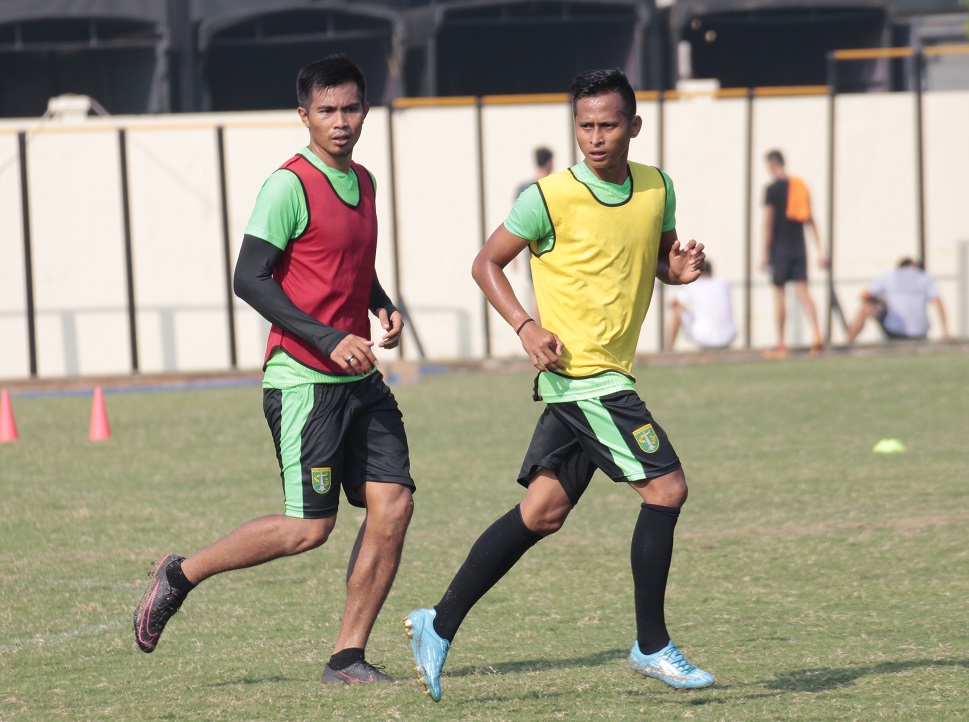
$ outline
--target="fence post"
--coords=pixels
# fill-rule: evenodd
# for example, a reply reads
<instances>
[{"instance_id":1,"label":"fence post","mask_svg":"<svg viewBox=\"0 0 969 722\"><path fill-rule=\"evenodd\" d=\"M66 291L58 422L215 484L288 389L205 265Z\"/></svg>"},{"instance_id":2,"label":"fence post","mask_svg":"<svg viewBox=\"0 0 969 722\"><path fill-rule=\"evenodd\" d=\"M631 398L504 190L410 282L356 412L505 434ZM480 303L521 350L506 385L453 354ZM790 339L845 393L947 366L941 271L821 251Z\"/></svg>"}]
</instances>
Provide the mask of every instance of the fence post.
<instances>
[{"instance_id":1,"label":"fence post","mask_svg":"<svg viewBox=\"0 0 969 722\"><path fill-rule=\"evenodd\" d=\"M969 337L969 240L958 241L958 286L957 290L959 323L958 336L964 339Z\"/></svg>"},{"instance_id":2,"label":"fence post","mask_svg":"<svg viewBox=\"0 0 969 722\"><path fill-rule=\"evenodd\" d=\"M27 151L27 138L26 131L19 131L18 138L20 169L20 178L22 213L22 222L24 257L24 268L26 299L26 312L29 373L31 378L36 378L38 373L36 334L36 316L34 299L31 236L30 209L28 186Z\"/></svg>"}]
</instances>

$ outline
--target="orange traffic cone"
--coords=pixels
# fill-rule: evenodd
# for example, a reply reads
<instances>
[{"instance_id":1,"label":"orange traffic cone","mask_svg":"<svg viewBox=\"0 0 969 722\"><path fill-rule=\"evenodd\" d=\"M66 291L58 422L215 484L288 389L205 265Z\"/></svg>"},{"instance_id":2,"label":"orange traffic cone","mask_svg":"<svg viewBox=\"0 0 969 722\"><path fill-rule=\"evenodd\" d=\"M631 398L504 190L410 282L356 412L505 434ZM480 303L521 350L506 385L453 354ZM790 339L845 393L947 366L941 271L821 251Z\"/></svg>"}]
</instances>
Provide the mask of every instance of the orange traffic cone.
<instances>
[{"instance_id":1,"label":"orange traffic cone","mask_svg":"<svg viewBox=\"0 0 969 722\"><path fill-rule=\"evenodd\" d=\"M17 441L19 438L13 411L8 392L5 388L0 393L0 443Z\"/></svg>"},{"instance_id":2,"label":"orange traffic cone","mask_svg":"<svg viewBox=\"0 0 969 722\"><path fill-rule=\"evenodd\" d=\"M94 393L89 434L89 439L93 441L109 440L111 436L111 432L104 401L103 393L101 387L96 387Z\"/></svg>"}]
</instances>

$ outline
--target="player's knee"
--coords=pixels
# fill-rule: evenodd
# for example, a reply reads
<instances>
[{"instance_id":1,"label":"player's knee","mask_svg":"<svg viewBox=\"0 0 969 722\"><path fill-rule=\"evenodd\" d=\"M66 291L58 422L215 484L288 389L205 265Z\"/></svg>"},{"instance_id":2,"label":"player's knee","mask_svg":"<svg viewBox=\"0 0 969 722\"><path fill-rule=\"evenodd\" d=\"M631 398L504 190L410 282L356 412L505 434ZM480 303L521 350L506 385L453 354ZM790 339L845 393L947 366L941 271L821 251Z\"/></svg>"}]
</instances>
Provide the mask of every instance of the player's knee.
<instances>
[{"instance_id":1,"label":"player's knee","mask_svg":"<svg viewBox=\"0 0 969 722\"><path fill-rule=\"evenodd\" d=\"M685 503L688 497L688 488L683 470L680 469L664 476L652 479L641 493L644 503L675 508L681 508Z\"/></svg>"},{"instance_id":2,"label":"player's knee","mask_svg":"<svg viewBox=\"0 0 969 722\"><path fill-rule=\"evenodd\" d=\"M545 508L538 510L528 510L531 512L526 514L524 508L522 511L522 518L527 528L531 531L542 536L548 536L558 531L563 527L568 515L570 508Z\"/></svg>"},{"instance_id":3,"label":"player's knee","mask_svg":"<svg viewBox=\"0 0 969 722\"><path fill-rule=\"evenodd\" d=\"M336 516L319 519L305 519L299 521L303 522L291 537L291 555L302 553L320 547L326 542L336 523Z\"/></svg>"},{"instance_id":4,"label":"player's knee","mask_svg":"<svg viewBox=\"0 0 969 722\"><path fill-rule=\"evenodd\" d=\"M412 517L414 508L413 498L410 489L404 488L403 492L393 498L388 505L386 512L386 520L389 526L399 533L403 533L407 528Z\"/></svg>"},{"instance_id":5,"label":"player's knee","mask_svg":"<svg viewBox=\"0 0 969 722\"><path fill-rule=\"evenodd\" d=\"M414 508L412 492L409 487L396 484L379 484L368 482L367 501L367 530L372 539L382 544L400 544L405 536Z\"/></svg>"}]
</instances>

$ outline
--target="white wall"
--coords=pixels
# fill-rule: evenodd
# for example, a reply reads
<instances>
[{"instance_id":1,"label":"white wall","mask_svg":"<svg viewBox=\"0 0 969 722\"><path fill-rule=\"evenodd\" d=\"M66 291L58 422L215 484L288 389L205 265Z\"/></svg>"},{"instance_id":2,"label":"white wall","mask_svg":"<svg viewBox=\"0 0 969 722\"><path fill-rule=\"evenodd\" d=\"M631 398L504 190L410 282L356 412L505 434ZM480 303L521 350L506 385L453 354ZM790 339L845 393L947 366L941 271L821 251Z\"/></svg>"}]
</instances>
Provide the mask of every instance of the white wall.
<instances>
[{"instance_id":1,"label":"white wall","mask_svg":"<svg viewBox=\"0 0 969 722\"><path fill-rule=\"evenodd\" d=\"M229 365L229 338L219 172L215 130L211 127L176 126L131 129L127 132L133 271L140 370L147 372L193 371Z\"/></svg>"},{"instance_id":2,"label":"white wall","mask_svg":"<svg viewBox=\"0 0 969 722\"><path fill-rule=\"evenodd\" d=\"M969 126L969 93L940 92L927 94L924 99L924 163L926 219L926 270L935 278L948 313L948 328L954 335L969 315L969 308L958 308L959 290L957 284L958 253L957 244L962 241L969 242ZM930 335L938 337L942 331L936 316L929 314L932 325Z\"/></svg>"},{"instance_id":3,"label":"white wall","mask_svg":"<svg viewBox=\"0 0 969 722\"><path fill-rule=\"evenodd\" d=\"M96 127L89 130L47 129L29 135L27 156L36 322L38 376L90 375L124 373L130 370L130 352L119 161L118 133L111 127Z\"/></svg>"},{"instance_id":4,"label":"white wall","mask_svg":"<svg viewBox=\"0 0 969 722\"><path fill-rule=\"evenodd\" d=\"M29 376L29 363L28 332L26 312L26 288L22 226L22 201L20 187L20 164L18 135L14 132L0 131L0 219L4 219L0 225L0 336L2 347L0 354L0 378L15 378Z\"/></svg>"},{"instance_id":5,"label":"white wall","mask_svg":"<svg viewBox=\"0 0 969 722\"><path fill-rule=\"evenodd\" d=\"M468 271L482 241L480 198L480 176L476 136L477 110L475 106L418 107L401 110L394 117L398 228L398 241L401 258L401 290L427 355L435 359L463 359L481 357L484 351L484 300ZM417 358L415 343L406 343L405 350L408 358Z\"/></svg>"},{"instance_id":6,"label":"white wall","mask_svg":"<svg viewBox=\"0 0 969 722\"><path fill-rule=\"evenodd\" d=\"M26 129L39 375L43 377L127 373L130 362L118 129L127 128L131 225L139 358L142 371L222 370L229 367L229 334L216 127L224 125L231 267L258 191L267 176L306 143L306 131L295 112L276 112L91 119L81 126L0 121L0 339L0 378L23 378L29 373L17 130ZM372 109L354 157L376 175L380 236L376 269L394 299L403 296L430 360L474 359L486 353L485 319L488 312L492 355L517 358L521 351L512 331L486 304L470 276L471 263L486 237L506 217L515 187L531 177L533 148L546 144L556 153L555 169L567 168L575 154L569 104L554 98L513 104L485 99L480 108L473 104ZM678 198L677 227L681 238L703 241L719 275L732 283L741 347L745 245L752 242L752 340L755 348L774 345L772 291L759 269L766 151L776 147L785 153L789 172L807 180L823 244L828 244L829 98L815 97L639 100L644 129L631 145L632 160L662 166L673 178ZM900 93L837 96L835 108L834 234L836 287L847 314L854 313L861 288L905 256L918 254L914 96ZM937 92L924 95L926 256L950 310L950 329L959 328L956 242L969 238L969 179L968 92ZM237 298L233 305L239 367L256 370L261 364L268 324ZM659 349L658 292L640 338L642 353ZM826 317L828 292L811 253L811 290L822 317ZM788 343L807 343L808 328L795 305L790 312ZM523 268L509 270L517 291L525 293ZM417 359L417 347L410 332L405 334L406 358ZM747 175L747 110L751 112L750 179ZM393 288L395 247L402 288ZM660 107L663 113L664 145L659 147ZM881 338L873 326L862 340ZM483 162L479 169L478 118ZM844 336L835 322L835 343ZM744 232L749 212L751 237Z\"/></svg>"},{"instance_id":7,"label":"white wall","mask_svg":"<svg viewBox=\"0 0 969 722\"><path fill-rule=\"evenodd\" d=\"M916 256L918 250L916 150L914 143L915 105L913 95L899 94L839 96L836 101L835 128L836 145L835 184L835 270L847 280L839 285L843 302L849 315L857 308L860 292L871 278L894 268L901 256ZM859 341L874 341L881 337L876 326L870 325Z\"/></svg>"}]
</instances>

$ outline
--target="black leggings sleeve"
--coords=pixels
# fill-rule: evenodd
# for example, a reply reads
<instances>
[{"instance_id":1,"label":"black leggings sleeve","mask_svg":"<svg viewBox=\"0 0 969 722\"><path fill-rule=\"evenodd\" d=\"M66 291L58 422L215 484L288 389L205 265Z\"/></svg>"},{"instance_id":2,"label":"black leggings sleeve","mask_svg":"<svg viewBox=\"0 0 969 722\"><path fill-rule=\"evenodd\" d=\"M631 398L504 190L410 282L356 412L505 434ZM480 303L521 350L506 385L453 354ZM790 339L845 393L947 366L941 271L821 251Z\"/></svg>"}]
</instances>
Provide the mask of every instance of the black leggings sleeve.
<instances>
[{"instance_id":1,"label":"black leggings sleeve","mask_svg":"<svg viewBox=\"0 0 969 722\"><path fill-rule=\"evenodd\" d=\"M340 342L349 334L321 323L295 306L271 274L282 257L283 251L265 240L245 234L234 273L233 288L237 296L245 301L270 322L312 344L328 357Z\"/></svg>"}]
</instances>

